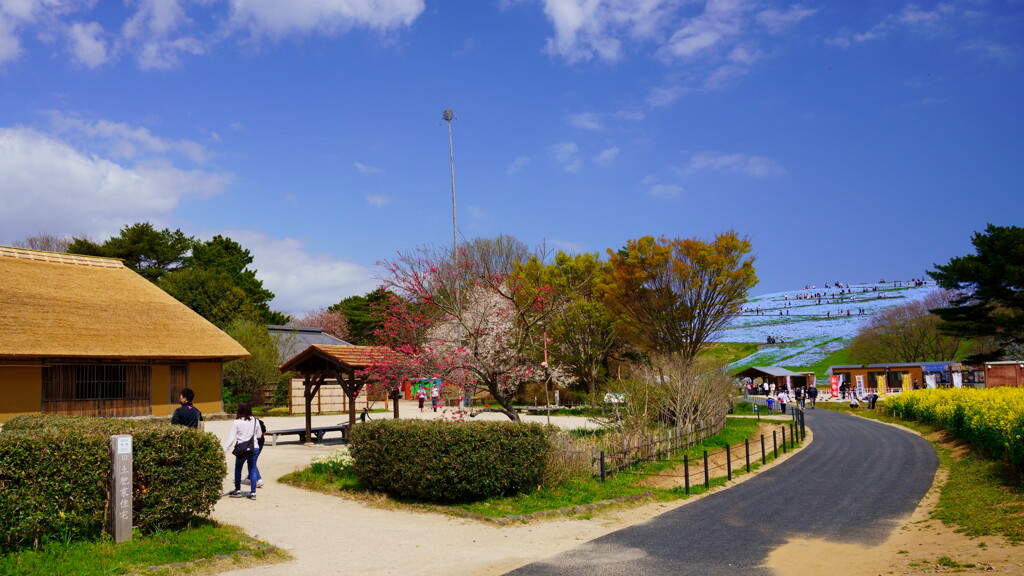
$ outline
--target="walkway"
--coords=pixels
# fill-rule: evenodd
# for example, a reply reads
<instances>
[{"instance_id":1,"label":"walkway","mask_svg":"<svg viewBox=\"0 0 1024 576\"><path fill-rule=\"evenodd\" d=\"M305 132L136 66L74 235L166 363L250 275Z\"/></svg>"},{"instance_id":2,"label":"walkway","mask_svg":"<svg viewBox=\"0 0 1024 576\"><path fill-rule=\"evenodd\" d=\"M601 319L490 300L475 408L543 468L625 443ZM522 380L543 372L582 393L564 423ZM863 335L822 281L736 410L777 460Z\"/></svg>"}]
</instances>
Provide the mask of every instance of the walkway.
<instances>
[{"instance_id":1,"label":"walkway","mask_svg":"<svg viewBox=\"0 0 1024 576\"><path fill-rule=\"evenodd\" d=\"M743 483L656 517L648 522L612 533L547 560L508 573L515 576L560 575L598 576L613 575L771 575L771 569L762 567L771 552L792 540L810 537L870 547L882 543L914 510L931 485L939 461L928 441L898 428L826 410L807 411L807 424L814 429L814 441L786 462Z\"/></svg>"}]
</instances>

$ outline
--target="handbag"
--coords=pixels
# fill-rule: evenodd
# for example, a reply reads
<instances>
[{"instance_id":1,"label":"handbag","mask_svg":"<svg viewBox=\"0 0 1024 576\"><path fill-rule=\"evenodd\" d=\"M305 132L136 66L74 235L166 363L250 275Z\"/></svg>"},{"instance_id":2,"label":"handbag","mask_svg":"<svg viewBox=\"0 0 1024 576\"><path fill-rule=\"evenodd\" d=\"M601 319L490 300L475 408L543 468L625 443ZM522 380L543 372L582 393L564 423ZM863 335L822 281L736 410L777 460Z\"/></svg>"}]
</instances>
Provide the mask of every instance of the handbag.
<instances>
[{"instance_id":1,"label":"handbag","mask_svg":"<svg viewBox=\"0 0 1024 576\"><path fill-rule=\"evenodd\" d=\"M237 457L245 458L251 455L255 450L256 436L255 438L256 424L254 420L254 428L252 437L248 440L237 442L232 452Z\"/></svg>"}]
</instances>

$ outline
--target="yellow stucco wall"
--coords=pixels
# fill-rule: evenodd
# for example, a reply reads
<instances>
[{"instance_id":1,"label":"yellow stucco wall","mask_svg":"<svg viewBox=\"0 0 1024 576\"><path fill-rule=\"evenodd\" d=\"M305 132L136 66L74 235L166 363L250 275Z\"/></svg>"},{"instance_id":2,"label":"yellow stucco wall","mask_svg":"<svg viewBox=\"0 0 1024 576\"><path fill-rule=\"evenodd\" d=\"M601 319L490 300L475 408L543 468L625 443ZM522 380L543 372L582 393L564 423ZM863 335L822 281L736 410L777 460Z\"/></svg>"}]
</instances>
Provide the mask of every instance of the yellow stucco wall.
<instances>
[{"instance_id":1,"label":"yellow stucco wall","mask_svg":"<svg viewBox=\"0 0 1024 576\"><path fill-rule=\"evenodd\" d=\"M151 368L152 372L151 387L151 407L153 416L169 416L178 405L169 405L169 379L170 367L167 365L153 365Z\"/></svg>"},{"instance_id":2,"label":"yellow stucco wall","mask_svg":"<svg viewBox=\"0 0 1024 576\"><path fill-rule=\"evenodd\" d=\"M194 405L205 415L223 412L222 391L222 364L218 362L190 362L189 367L189 386L195 393Z\"/></svg>"},{"instance_id":3,"label":"yellow stucco wall","mask_svg":"<svg viewBox=\"0 0 1024 576\"><path fill-rule=\"evenodd\" d=\"M11 417L22 414L41 414L42 390L42 365L22 365L8 366L0 365L0 399L0 422L4 422Z\"/></svg>"}]
</instances>

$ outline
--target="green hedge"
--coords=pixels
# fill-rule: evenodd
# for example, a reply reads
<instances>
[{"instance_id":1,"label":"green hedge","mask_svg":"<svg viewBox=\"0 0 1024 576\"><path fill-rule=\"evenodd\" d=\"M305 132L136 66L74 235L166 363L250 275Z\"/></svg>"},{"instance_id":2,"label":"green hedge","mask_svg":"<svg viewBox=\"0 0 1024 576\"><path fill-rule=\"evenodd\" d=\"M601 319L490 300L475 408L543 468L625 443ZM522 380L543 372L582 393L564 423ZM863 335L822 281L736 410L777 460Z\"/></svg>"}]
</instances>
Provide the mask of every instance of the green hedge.
<instances>
[{"instance_id":1,"label":"green hedge","mask_svg":"<svg viewBox=\"0 0 1024 576\"><path fill-rule=\"evenodd\" d=\"M29 415L9 419L0 432L0 519L0 549L10 549L37 545L45 540L88 539L98 537L105 528L109 495L110 435L130 433L133 437L133 526L146 532L184 527L196 516L208 516L220 497L226 466L219 440L211 434L164 423L81 417Z\"/></svg>"},{"instance_id":2,"label":"green hedge","mask_svg":"<svg viewBox=\"0 0 1024 576\"><path fill-rule=\"evenodd\" d=\"M541 425L507 422L458 422L415 420L381 420L362 424L353 429L350 450L355 459L354 469L361 482L369 488L387 493L393 496L416 501L450 503L471 501L532 491L541 483L551 446L544 429Z\"/></svg>"}]
</instances>

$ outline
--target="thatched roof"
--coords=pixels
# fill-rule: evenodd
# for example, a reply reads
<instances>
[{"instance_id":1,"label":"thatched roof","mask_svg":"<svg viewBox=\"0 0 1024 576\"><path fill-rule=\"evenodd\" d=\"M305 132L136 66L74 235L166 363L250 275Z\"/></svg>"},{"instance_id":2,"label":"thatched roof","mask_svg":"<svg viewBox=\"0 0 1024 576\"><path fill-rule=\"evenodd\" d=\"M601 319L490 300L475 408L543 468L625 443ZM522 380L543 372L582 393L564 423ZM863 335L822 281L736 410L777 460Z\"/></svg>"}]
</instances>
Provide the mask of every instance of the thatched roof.
<instances>
[{"instance_id":1,"label":"thatched roof","mask_svg":"<svg viewBox=\"0 0 1024 576\"><path fill-rule=\"evenodd\" d=\"M279 368L282 372L330 369L334 367L340 367L348 371L365 369L378 361L384 360L392 353L389 348L377 346L327 345L312 345L286 362Z\"/></svg>"},{"instance_id":2,"label":"thatched roof","mask_svg":"<svg viewBox=\"0 0 1024 576\"><path fill-rule=\"evenodd\" d=\"M4 247L0 246L0 359L62 358L149 359L235 359L249 357L248 352L225 333L117 260Z\"/></svg>"}]
</instances>

